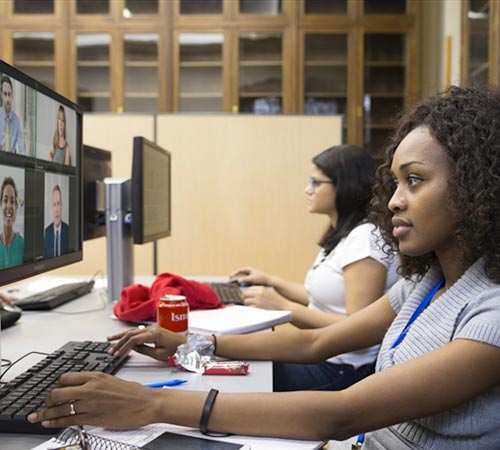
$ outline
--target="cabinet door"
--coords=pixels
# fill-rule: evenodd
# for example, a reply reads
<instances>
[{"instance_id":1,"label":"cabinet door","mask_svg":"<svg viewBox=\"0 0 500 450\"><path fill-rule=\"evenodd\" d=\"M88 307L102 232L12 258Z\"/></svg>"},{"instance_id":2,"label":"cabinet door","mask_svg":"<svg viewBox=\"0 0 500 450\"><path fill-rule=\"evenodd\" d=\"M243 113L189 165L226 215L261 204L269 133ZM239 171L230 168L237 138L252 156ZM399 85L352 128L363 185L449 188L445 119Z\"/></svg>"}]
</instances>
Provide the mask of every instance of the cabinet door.
<instances>
[{"instance_id":1,"label":"cabinet door","mask_svg":"<svg viewBox=\"0 0 500 450\"><path fill-rule=\"evenodd\" d=\"M27 32L15 32L12 34L13 40L13 53L14 65L18 68L39 81L53 89L55 88L55 62L54 39L54 33L46 32L37 33Z\"/></svg>"},{"instance_id":2,"label":"cabinet door","mask_svg":"<svg viewBox=\"0 0 500 450\"><path fill-rule=\"evenodd\" d=\"M177 62L178 71L174 77L174 92L177 93L174 103L174 111L187 112L223 112L223 65L224 33L190 33L186 32L177 34L177 42L175 46L176 53L175 58Z\"/></svg>"},{"instance_id":3,"label":"cabinet door","mask_svg":"<svg viewBox=\"0 0 500 450\"><path fill-rule=\"evenodd\" d=\"M239 112L244 113L267 114L280 114L283 110L283 42L282 33L276 32L264 33L244 32L239 34L238 58L238 98Z\"/></svg>"},{"instance_id":4,"label":"cabinet door","mask_svg":"<svg viewBox=\"0 0 500 450\"><path fill-rule=\"evenodd\" d=\"M346 120L348 92L348 35L344 33L318 33L308 32L303 34L304 62L303 68L302 111L306 114L322 114L343 115L344 136L347 124Z\"/></svg>"},{"instance_id":5,"label":"cabinet door","mask_svg":"<svg viewBox=\"0 0 500 450\"><path fill-rule=\"evenodd\" d=\"M103 33L89 34L76 34L77 72L77 93L78 103L83 107L85 111L94 112L99 112L110 111L110 99L111 95L110 80L110 57L111 35Z\"/></svg>"},{"instance_id":6,"label":"cabinet door","mask_svg":"<svg viewBox=\"0 0 500 450\"><path fill-rule=\"evenodd\" d=\"M374 157L380 157L385 142L393 127L393 120L405 106L407 95L407 75L406 71L407 63L407 36L403 33L366 33L364 37L364 85L362 102L364 114L364 144Z\"/></svg>"},{"instance_id":7,"label":"cabinet door","mask_svg":"<svg viewBox=\"0 0 500 450\"><path fill-rule=\"evenodd\" d=\"M158 112L159 87L158 66L158 48L159 38L158 34L126 34L123 36L124 66L124 97L125 101L124 108L126 112L144 112L151 113Z\"/></svg>"},{"instance_id":8,"label":"cabinet door","mask_svg":"<svg viewBox=\"0 0 500 450\"><path fill-rule=\"evenodd\" d=\"M489 0L466 0L463 6L465 15L463 24L465 45L462 72L462 80L463 84L487 84L490 80L489 72L490 70L489 60L490 16L490 4Z\"/></svg>"}]
</instances>

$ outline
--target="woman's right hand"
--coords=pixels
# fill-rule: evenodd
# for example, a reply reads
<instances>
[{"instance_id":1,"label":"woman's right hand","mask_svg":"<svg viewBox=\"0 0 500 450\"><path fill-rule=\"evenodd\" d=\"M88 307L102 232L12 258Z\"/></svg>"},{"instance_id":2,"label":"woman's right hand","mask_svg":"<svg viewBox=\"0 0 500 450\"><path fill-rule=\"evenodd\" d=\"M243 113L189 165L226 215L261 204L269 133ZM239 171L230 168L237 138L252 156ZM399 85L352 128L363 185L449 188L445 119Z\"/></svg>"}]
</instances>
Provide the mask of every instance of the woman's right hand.
<instances>
[{"instance_id":1,"label":"woman's right hand","mask_svg":"<svg viewBox=\"0 0 500 450\"><path fill-rule=\"evenodd\" d=\"M108 341L117 341L110 350L110 353L117 356L123 355L133 350L164 362L176 352L178 346L186 342L186 337L155 325L144 328L134 328L127 331L115 334L108 337Z\"/></svg>"},{"instance_id":2,"label":"woman's right hand","mask_svg":"<svg viewBox=\"0 0 500 450\"><path fill-rule=\"evenodd\" d=\"M0 308L5 305L9 305L13 304L13 301L11 297L1 292L0 293Z\"/></svg>"},{"instance_id":3,"label":"woman's right hand","mask_svg":"<svg viewBox=\"0 0 500 450\"><path fill-rule=\"evenodd\" d=\"M254 285L259 285L272 286L271 281L272 276L264 272L253 267L246 266L237 269L230 274L230 278L235 278L241 283L248 283Z\"/></svg>"}]
</instances>

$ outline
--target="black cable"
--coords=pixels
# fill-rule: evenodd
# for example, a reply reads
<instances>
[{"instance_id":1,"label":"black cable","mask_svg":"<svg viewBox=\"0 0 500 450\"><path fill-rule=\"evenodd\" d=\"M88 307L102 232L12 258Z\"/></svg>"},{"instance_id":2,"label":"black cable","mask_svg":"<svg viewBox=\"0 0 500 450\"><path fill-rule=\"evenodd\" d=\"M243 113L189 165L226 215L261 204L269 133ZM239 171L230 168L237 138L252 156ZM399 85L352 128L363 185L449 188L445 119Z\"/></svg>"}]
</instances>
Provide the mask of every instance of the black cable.
<instances>
[{"instance_id":1,"label":"black cable","mask_svg":"<svg viewBox=\"0 0 500 450\"><path fill-rule=\"evenodd\" d=\"M11 363L9 367L1 374L0 375L0 381L6 373L16 364L25 358L30 355L35 354L46 356L50 355L50 353L46 353L34 351L33 351L26 354L19 358L15 361Z\"/></svg>"},{"instance_id":2,"label":"black cable","mask_svg":"<svg viewBox=\"0 0 500 450\"><path fill-rule=\"evenodd\" d=\"M2 358L1 361L1 365L2 369L3 367L7 367L11 365L13 363L10 360Z\"/></svg>"}]
</instances>

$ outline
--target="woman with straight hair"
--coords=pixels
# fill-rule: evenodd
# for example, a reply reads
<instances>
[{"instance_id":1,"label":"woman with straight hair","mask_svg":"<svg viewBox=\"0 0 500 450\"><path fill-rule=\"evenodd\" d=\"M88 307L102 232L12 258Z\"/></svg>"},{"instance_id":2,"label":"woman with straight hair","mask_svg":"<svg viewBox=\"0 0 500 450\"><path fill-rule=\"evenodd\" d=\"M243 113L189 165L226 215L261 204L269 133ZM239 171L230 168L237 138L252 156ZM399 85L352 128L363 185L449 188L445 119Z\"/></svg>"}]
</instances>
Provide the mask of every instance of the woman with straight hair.
<instances>
[{"instance_id":1,"label":"woman with straight hair","mask_svg":"<svg viewBox=\"0 0 500 450\"><path fill-rule=\"evenodd\" d=\"M251 267L241 267L230 275L243 283L253 284L242 293L246 305L275 310L290 310L292 314L292 324L300 328L317 328L336 323L370 304L386 292L397 280L397 257L383 253L380 243L381 239L377 228L367 220L368 207L371 197L375 163L367 151L355 145L339 145L327 149L312 158L311 176L305 190L309 213L328 216L328 225L319 243L320 249L302 285ZM275 363L273 367L273 385L275 391L284 391L308 389L319 390L340 390L373 373L378 347L374 346L370 348L337 356L316 364L297 364Z\"/></svg>"}]
</instances>

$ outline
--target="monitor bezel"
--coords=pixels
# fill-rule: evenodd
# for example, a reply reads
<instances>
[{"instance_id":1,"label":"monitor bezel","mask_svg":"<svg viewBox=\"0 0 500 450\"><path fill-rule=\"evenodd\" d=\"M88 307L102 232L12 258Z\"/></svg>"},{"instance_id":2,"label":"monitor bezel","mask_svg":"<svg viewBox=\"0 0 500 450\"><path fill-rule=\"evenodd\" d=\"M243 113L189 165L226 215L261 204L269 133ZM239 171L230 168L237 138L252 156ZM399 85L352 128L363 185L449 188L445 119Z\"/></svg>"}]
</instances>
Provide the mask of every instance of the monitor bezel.
<instances>
[{"instance_id":1,"label":"monitor bezel","mask_svg":"<svg viewBox=\"0 0 500 450\"><path fill-rule=\"evenodd\" d=\"M172 161L170 152L157 144L149 140L142 136L136 136L133 140L133 162L132 167L131 190L132 231L134 244L143 244L157 240L171 235L172 223L172 218L171 214L172 208L171 192L172 184L171 175L172 171L171 164ZM143 198L144 178L143 174L144 148L145 143L154 150L168 156L169 162L169 175L168 179L170 196L169 194L168 211L169 216L168 231L147 236L144 236L144 205Z\"/></svg>"},{"instance_id":2,"label":"monitor bezel","mask_svg":"<svg viewBox=\"0 0 500 450\"><path fill-rule=\"evenodd\" d=\"M62 104L76 113L77 132L76 139L76 145L80 150L75 152L76 161L74 166L79 170L75 172L78 178L77 183L79 187L80 207L80 220L78 225L78 229L80 248L72 252L56 257L34 261L26 262L22 264L0 270L0 286L14 282L58 268L81 261L83 257L83 192L82 153L83 131L83 109L77 104L21 71L10 65L4 61L0 59L0 73L8 75L35 90Z\"/></svg>"}]
</instances>

